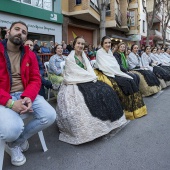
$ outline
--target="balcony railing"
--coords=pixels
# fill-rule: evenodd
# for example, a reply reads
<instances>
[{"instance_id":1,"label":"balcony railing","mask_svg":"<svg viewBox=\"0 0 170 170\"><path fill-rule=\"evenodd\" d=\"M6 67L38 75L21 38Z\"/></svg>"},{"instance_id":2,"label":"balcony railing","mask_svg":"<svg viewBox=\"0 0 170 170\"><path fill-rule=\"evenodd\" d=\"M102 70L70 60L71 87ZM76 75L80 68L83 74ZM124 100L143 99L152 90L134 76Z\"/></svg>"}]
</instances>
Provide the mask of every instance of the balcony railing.
<instances>
[{"instance_id":1,"label":"balcony railing","mask_svg":"<svg viewBox=\"0 0 170 170\"><path fill-rule=\"evenodd\" d=\"M37 54L40 58L43 64L48 61L51 59L49 58L55 54L52 53L37 53ZM67 56L70 54L65 54L65 53L62 55Z\"/></svg>"}]
</instances>

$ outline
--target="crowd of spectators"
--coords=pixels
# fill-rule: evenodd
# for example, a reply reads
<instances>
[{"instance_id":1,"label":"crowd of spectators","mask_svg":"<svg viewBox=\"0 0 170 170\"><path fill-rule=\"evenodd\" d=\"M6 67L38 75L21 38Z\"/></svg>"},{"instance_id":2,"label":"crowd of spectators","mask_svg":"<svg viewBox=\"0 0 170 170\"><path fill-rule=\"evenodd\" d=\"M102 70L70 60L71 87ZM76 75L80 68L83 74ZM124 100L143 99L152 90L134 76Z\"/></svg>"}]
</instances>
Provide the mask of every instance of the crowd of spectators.
<instances>
[{"instance_id":1,"label":"crowd of spectators","mask_svg":"<svg viewBox=\"0 0 170 170\"><path fill-rule=\"evenodd\" d=\"M4 115L0 120L1 139L5 140L7 153L11 156L11 162L13 165L20 166L26 162L26 158L22 152L29 148L28 139L33 135L49 126L56 120L58 126L60 131L59 140L72 144L77 145L89 142L99 137L107 134L112 130L121 126L127 122L127 119L132 120L148 115L146 106L143 100L143 96L149 96L155 94L164 88L170 86L170 48L143 46L139 49L138 44L133 44L129 49L124 42L113 45L110 37L104 36L97 47L90 44L86 45L84 37L77 37L67 45L63 40L61 44L50 41L49 46L47 41L40 42L37 40L27 40L28 28L24 22L20 21L12 24L6 36L5 40L0 40L0 51L5 51L1 54L0 73L2 78L0 82L0 104L1 108L0 113ZM45 99L45 91L44 87L53 89L57 91L55 97L57 97L56 107L57 113ZM19 115L29 112L33 115L33 119L25 126ZM42 60L42 53L47 61L49 60L48 76L46 79ZM48 54L51 58L46 58Z\"/></svg>"}]
</instances>

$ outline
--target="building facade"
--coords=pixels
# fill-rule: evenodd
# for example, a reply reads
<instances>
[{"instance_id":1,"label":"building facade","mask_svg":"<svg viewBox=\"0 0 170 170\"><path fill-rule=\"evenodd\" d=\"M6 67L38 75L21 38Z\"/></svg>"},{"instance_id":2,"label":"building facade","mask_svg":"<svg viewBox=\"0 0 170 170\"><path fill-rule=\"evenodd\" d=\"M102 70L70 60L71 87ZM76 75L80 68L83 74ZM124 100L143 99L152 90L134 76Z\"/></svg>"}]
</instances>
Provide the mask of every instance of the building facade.
<instances>
[{"instance_id":1,"label":"building facade","mask_svg":"<svg viewBox=\"0 0 170 170\"><path fill-rule=\"evenodd\" d=\"M107 9L106 14L106 34L111 37L113 46L114 45L117 44L123 41L127 43L128 42L130 42L130 40L127 36L126 34L129 32L128 19L128 1L126 0L110 0L110 2Z\"/></svg>"},{"instance_id":2,"label":"building facade","mask_svg":"<svg viewBox=\"0 0 170 170\"><path fill-rule=\"evenodd\" d=\"M63 16L61 13L61 1L59 0L42 0L38 1L34 0L1 0L0 11L0 27L2 31L1 32L1 37L4 38L4 31L2 30L8 29L13 22L18 21L22 21L26 23L28 27L28 39L36 40L34 39L36 39L40 41L45 41L47 42L52 41L60 43L62 39L62 30Z\"/></svg>"},{"instance_id":3,"label":"building facade","mask_svg":"<svg viewBox=\"0 0 170 170\"><path fill-rule=\"evenodd\" d=\"M89 44L97 46L98 37L99 33L99 25L100 17L97 7L98 9L97 1L95 0L88 0L90 1L84 0L63 0L62 3L62 13L64 17L63 28L63 40L67 43L68 43L73 40L76 36L83 36L85 39L87 44Z\"/></svg>"},{"instance_id":4,"label":"building facade","mask_svg":"<svg viewBox=\"0 0 170 170\"><path fill-rule=\"evenodd\" d=\"M64 16L63 29L63 40L67 42L68 43L76 37L74 36L84 36L86 41L87 41L87 44L91 44L95 46L100 43L99 34L100 16L100 12L99 12L97 0L63 0L62 3L62 12ZM110 0L106 10L106 20L105 24L106 30L106 35L110 36L112 40L112 45L117 44L122 41L128 42L131 40L125 35L129 32L128 19L127 12L128 14L128 0Z\"/></svg>"}]
</instances>

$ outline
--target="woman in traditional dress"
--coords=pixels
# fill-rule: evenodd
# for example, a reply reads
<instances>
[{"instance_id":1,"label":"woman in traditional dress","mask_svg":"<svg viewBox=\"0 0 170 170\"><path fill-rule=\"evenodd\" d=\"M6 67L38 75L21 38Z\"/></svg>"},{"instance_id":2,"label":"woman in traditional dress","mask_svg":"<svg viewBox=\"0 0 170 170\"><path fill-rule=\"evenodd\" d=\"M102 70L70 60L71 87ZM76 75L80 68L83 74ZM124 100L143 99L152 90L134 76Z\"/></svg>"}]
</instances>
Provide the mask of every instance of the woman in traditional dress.
<instances>
[{"instance_id":1,"label":"woman in traditional dress","mask_svg":"<svg viewBox=\"0 0 170 170\"><path fill-rule=\"evenodd\" d=\"M151 50L151 52L150 57L152 61L156 61L154 62L159 66L163 65L162 64L162 62L158 54L157 53L158 48L157 47L153 47Z\"/></svg>"},{"instance_id":2,"label":"woman in traditional dress","mask_svg":"<svg viewBox=\"0 0 170 170\"><path fill-rule=\"evenodd\" d=\"M139 88L143 96L149 96L154 94L160 91L161 89L160 83L158 79L155 74L146 68L145 69L142 65L141 58L138 54L138 45L134 44L131 47L131 53L129 55L128 59L129 69L135 73L139 75L140 79L140 81Z\"/></svg>"},{"instance_id":3,"label":"woman in traditional dress","mask_svg":"<svg viewBox=\"0 0 170 170\"><path fill-rule=\"evenodd\" d=\"M102 81L106 83L112 87L117 93L124 109L127 120L128 119L134 120L133 119L141 117L147 114L147 111L138 87L135 82L131 76L125 73L120 70L120 67L117 61L113 55L110 49L111 45L111 41L110 37L106 36L102 38L101 44L102 48L98 51L97 50L95 68L96 66L95 72L98 77L98 80Z\"/></svg>"},{"instance_id":4,"label":"woman in traditional dress","mask_svg":"<svg viewBox=\"0 0 170 170\"><path fill-rule=\"evenodd\" d=\"M48 69L49 73L48 77L51 82L52 82L54 89L58 88L61 84L63 80L63 70L65 63L66 56L64 56L62 55L63 51L63 49L62 45L58 44L55 48L56 48L56 54L51 57L49 61L49 67Z\"/></svg>"},{"instance_id":5,"label":"woman in traditional dress","mask_svg":"<svg viewBox=\"0 0 170 170\"><path fill-rule=\"evenodd\" d=\"M157 53L157 55L161 61L161 67L170 73L170 66L169 59L165 56L163 51L164 49L161 50L161 48L158 48Z\"/></svg>"},{"instance_id":6,"label":"woman in traditional dress","mask_svg":"<svg viewBox=\"0 0 170 170\"><path fill-rule=\"evenodd\" d=\"M130 71L129 68L127 61L126 54L125 55L126 47L126 46L124 42L122 42L117 45L117 49L116 50L113 54L117 61L120 66L121 71L131 76L135 82L138 87L139 87L140 78L139 77L137 74L129 72Z\"/></svg>"},{"instance_id":7,"label":"woman in traditional dress","mask_svg":"<svg viewBox=\"0 0 170 170\"><path fill-rule=\"evenodd\" d=\"M170 76L169 72L168 72L164 69L158 66L158 62L154 60L153 61L150 55L150 51L151 52L150 46L146 46L144 50L144 52L141 57L142 65L143 67L148 69L154 73L157 77L159 80L161 84L162 89L163 88L168 87L166 86L170 84L169 82L170 80Z\"/></svg>"},{"instance_id":8,"label":"woman in traditional dress","mask_svg":"<svg viewBox=\"0 0 170 170\"><path fill-rule=\"evenodd\" d=\"M60 89L58 96L57 102L58 106L58 119L57 123L60 131L59 140L72 144L76 145L91 141L110 132L112 130L119 127L127 122L121 105L118 97L115 91L111 87L106 84L102 82L98 81L93 69L90 64L83 50L84 48L85 40L81 37L76 37L73 43L74 50L70 53L66 59L63 84Z\"/></svg>"}]
</instances>

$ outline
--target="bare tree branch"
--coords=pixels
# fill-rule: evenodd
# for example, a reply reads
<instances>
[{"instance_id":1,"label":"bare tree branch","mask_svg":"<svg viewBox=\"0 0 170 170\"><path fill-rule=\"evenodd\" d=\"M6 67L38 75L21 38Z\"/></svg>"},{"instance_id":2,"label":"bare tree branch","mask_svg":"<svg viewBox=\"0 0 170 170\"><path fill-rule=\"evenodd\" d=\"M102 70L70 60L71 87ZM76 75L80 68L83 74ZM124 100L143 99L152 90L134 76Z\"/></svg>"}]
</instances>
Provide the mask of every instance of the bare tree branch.
<instances>
[{"instance_id":1,"label":"bare tree branch","mask_svg":"<svg viewBox=\"0 0 170 170\"><path fill-rule=\"evenodd\" d=\"M147 28L147 34L146 45L149 45L149 42L150 32L152 28L154 19L157 13L159 13L160 7L164 0L154 0L153 7L153 8L152 12L149 12L148 14L147 5L145 7L145 2L146 1L142 0L142 5L144 10L146 14Z\"/></svg>"},{"instance_id":2,"label":"bare tree branch","mask_svg":"<svg viewBox=\"0 0 170 170\"><path fill-rule=\"evenodd\" d=\"M170 0L163 0L163 6L162 21L162 32L163 42L163 46L165 46L166 40L166 32L170 19Z\"/></svg>"}]
</instances>

